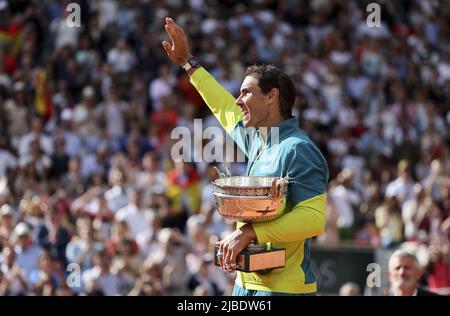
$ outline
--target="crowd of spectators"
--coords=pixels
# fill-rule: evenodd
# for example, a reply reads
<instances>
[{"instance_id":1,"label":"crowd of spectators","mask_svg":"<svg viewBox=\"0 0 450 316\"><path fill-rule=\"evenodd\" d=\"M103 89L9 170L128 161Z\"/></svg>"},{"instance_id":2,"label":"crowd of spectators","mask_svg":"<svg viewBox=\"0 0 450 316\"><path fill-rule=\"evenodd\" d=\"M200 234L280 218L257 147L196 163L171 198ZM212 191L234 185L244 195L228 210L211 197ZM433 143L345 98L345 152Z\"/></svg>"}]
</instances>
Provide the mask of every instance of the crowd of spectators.
<instances>
[{"instance_id":1,"label":"crowd of spectators","mask_svg":"<svg viewBox=\"0 0 450 316\"><path fill-rule=\"evenodd\" d=\"M0 1L0 295L229 295L236 275L224 273L213 264L214 243L234 228L216 213L210 183L217 175L213 167L225 164L171 160L172 129L183 126L194 132L194 118L202 118L202 127L219 126L182 69L170 64L160 42L165 39L164 18L169 15L184 27L191 40L195 57L233 94L237 96L246 66L256 63L271 63L287 71L296 83L297 95L294 112L302 129L315 141L328 161L330 174L326 232L315 243L349 243L374 247L413 249L425 271L423 282L432 290L450 294L450 23L450 2L444 0L412 1L381 1L381 26L370 28L366 22L368 1L326 0L271 1L161 0L108 0L74 1L80 5L80 27L72 27L66 22L71 12L65 10L70 1ZM245 173L245 163L226 163L234 176ZM75 262L79 268L67 269Z\"/></svg>"}]
</instances>

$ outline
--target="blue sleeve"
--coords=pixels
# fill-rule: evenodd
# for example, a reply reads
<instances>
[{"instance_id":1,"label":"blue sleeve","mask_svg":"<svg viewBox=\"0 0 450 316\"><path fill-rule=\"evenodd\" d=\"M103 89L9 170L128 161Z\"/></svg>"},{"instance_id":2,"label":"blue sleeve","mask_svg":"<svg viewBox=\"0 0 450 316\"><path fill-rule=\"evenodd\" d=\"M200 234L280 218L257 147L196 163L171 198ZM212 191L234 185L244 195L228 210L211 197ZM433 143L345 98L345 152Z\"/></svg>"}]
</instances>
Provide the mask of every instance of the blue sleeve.
<instances>
[{"instance_id":1,"label":"blue sleeve","mask_svg":"<svg viewBox=\"0 0 450 316\"><path fill-rule=\"evenodd\" d=\"M326 162L319 150L314 144L307 142L302 142L295 145L288 154L287 171L289 178L288 194L293 207L294 206L301 202L322 194L326 192L326 188L328 180L328 170Z\"/></svg>"}]
</instances>

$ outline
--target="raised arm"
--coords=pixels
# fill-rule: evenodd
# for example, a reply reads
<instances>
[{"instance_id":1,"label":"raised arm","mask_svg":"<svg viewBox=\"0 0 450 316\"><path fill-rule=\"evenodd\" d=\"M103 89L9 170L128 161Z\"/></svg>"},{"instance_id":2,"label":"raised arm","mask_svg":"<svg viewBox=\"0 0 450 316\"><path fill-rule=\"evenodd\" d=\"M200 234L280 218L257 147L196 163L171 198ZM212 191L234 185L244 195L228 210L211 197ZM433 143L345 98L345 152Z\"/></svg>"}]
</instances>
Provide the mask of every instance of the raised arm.
<instances>
[{"instance_id":1,"label":"raised arm","mask_svg":"<svg viewBox=\"0 0 450 316\"><path fill-rule=\"evenodd\" d=\"M243 129L238 127L243 118L241 111L235 104L235 98L222 86L202 67L191 67L187 72L190 77L190 81L200 94L220 123L242 150L247 154L247 150L242 137ZM166 18L165 29L172 43L165 41L161 43L171 61L178 63L182 67L187 64L189 60L193 57L190 50L187 37L183 29L170 18Z\"/></svg>"},{"instance_id":2,"label":"raised arm","mask_svg":"<svg viewBox=\"0 0 450 316\"><path fill-rule=\"evenodd\" d=\"M167 17L166 20L165 29L172 42L171 45L169 42L165 41L162 42L163 47L172 62L176 62L181 66L185 65L189 59L193 57L190 51L189 45L186 34L182 28L174 22L171 18ZM188 71L189 76L190 75L195 72L198 68L193 68Z\"/></svg>"}]
</instances>

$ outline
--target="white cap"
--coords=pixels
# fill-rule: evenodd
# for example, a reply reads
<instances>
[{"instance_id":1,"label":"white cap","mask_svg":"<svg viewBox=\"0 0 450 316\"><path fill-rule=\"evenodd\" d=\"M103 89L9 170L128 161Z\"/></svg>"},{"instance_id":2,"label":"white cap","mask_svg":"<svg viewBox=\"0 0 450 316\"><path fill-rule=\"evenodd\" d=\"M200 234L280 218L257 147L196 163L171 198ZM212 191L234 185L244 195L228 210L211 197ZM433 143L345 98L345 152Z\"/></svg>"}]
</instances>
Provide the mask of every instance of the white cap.
<instances>
[{"instance_id":1,"label":"white cap","mask_svg":"<svg viewBox=\"0 0 450 316\"><path fill-rule=\"evenodd\" d=\"M73 120L73 110L69 108L65 108L61 113L61 120L65 121L69 121Z\"/></svg>"},{"instance_id":2,"label":"white cap","mask_svg":"<svg viewBox=\"0 0 450 316\"><path fill-rule=\"evenodd\" d=\"M19 91L23 91L25 88L25 83L21 81L16 81L18 82L15 82L13 86L13 90L16 92Z\"/></svg>"},{"instance_id":3,"label":"white cap","mask_svg":"<svg viewBox=\"0 0 450 316\"><path fill-rule=\"evenodd\" d=\"M82 96L87 98L91 98L95 96L95 91L93 87L91 86L86 86L82 91Z\"/></svg>"},{"instance_id":4,"label":"white cap","mask_svg":"<svg viewBox=\"0 0 450 316\"><path fill-rule=\"evenodd\" d=\"M13 213L13 211L12 207L8 204L4 204L0 209L0 215L3 216L8 215L12 215Z\"/></svg>"},{"instance_id":5,"label":"white cap","mask_svg":"<svg viewBox=\"0 0 450 316\"><path fill-rule=\"evenodd\" d=\"M8 2L5 0L0 0L0 11L3 10L7 9L9 6Z\"/></svg>"},{"instance_id":6,"label":"white cap","mask_svg":"<svg viewBox=\"0 0 450 316\"><path fill-rule=\"evenodd\" d=\"M27 224L26 224L22 222L20 223L18 223L14 230L14 234L19 237L20 236L28 235L32 232L31 231Z\"/></svg>"}]
</instances>

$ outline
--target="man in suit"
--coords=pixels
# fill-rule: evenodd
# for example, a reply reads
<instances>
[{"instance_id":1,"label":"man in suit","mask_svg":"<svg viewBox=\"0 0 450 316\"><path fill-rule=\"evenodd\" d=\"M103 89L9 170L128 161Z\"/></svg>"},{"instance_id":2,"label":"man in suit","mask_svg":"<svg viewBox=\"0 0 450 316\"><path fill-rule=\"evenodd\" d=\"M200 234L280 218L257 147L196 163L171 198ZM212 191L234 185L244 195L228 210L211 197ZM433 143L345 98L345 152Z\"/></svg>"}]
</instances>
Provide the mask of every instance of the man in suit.
<instances>
[{"instance_id":1,"label":"man in suit","mask_svg":"<svg viewBox=\"0 0 450 316\"><path fill-rule=\"evenodd\" d=\"M428 291L420 287L419 280L423 273L423 269L414 255L404 250L399 249L394 252L389 259L388 270L388 276L390 284L390 293L394 296L438 296L438 294Z\"/></svg>"}]
</instances>

